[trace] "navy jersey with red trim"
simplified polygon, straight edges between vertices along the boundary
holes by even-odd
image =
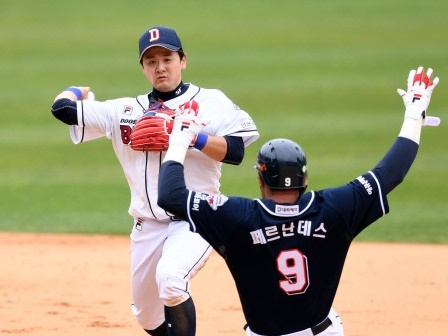
[[[190,191],[187,195],[187,214],[193,230],[199,232],[225,260],[234,278],[243,308],[246,320],[254,332],[262,334],[284,334],[307,328],[322,321],[327,315],[332,305],[350,244],[355,236],[370,224],[388,212],[387,199],[377,175],[372,171],[361,176],[344,186],[309,192],[303,195],[296,204],[276,204],[271,200],[261,199],[252,200],[236,197],[216,196]]]

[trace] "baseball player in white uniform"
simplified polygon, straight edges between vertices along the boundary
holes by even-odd
[[[131,193],[129,213],[135,219],[131,236],[131,279],[132,309],[138,322],[148,334],[155,336],[176,335],[196,335],[195,307],[190,295],[190,280],[203,266],[213,249],[198,234],[190,231],[188,223],[180,220],[157,206],[158,174],[166,151],[135,151],[129,145],[131,131],[138,120],[150,106],[161,102],[169,108],[175,109],[195,101],[208,121],[185,159],[185,174],[187,187],[211,194],[219,193],[222,163],[239,164],[244,156],[244,148],[257,139],[259,135],[255,125],[248,113],[239,108],[219,90],[205,89],[182,81],[181,73],[186,67],[186,55],[183,51],[181,42],[174,30],[166,27],[153,27],[143,33],[139,41],[139,58],[144,74],[152,86],[152,91],[135,97],[98,101],[87,99],[91,88],[82,86],[71,86],[56,97],[51,109],[54,116],[69,126],[71,140],[76,144],[104,137],[112,140],[112,146],[125,174]]]

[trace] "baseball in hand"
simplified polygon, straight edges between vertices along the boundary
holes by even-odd
[[[91,101],[95,100],[95,96],[93,92],[94,91],[89,91],[87,95],[87,100],[93,100]]]

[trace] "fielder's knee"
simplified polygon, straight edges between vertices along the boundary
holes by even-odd
[[[175,273],[171,273],[170,270],[164,269],[162,266],[157,268],[156,278],[159,290],[159,294],[164,303],[164,305],[170,307],[175,306],[184,302],[190,298],[189,289],[189,281],[180,276]]]

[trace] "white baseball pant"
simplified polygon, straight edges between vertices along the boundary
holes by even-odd
[[[164,306],[175,306],[187,300],[190,296],[190,280],[204,265],[212,251],[211,247],[200,235],[189,230],[189,224],[184,221],[162,222],[154,220],[139,220],[137,218],[131,234],[131,285],[132,309],[139,324],[146,330],[153,330],[162,324],[165,319],[164,314]]]

